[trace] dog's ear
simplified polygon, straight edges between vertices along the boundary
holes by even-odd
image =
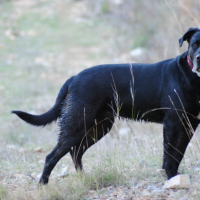
[[[188,44],[190,40],[190,39],[193,34],[199,30],[198,28],[189,28],[187,32],[179,39],[179,43],[180,47],[181,47],[184,41],[187,40]]]

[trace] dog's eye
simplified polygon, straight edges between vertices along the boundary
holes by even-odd
[[[199,46],[197,44],[193,44],[192,46],[193,48],[197,48]]]

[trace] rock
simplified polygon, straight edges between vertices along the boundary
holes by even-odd
[[[118,6],[119,4],[120,6],[123,2],[123,0],[113,0],[113,3]]]
[[[151,194],[148,190],[144,190],[142,193],[143,196],[151,196]]]
[[[167,177],[165,169],[157,169],[156,172],[161,176],[165,178]]]
[[[42,174],[38,174],[38,175],[36,176],[39,180]]]
[[[12,40],[15,40],[16,37],[15,36],[12,31],[13,30],[6,30],[5,32],[5,36]]]
[[[61,169],[63,170],[61,172],[58,176],[62,178],[63,178],[69,175],[68,168],[69,167],[65,167]]]
[[[137,57],[143,55],[145,52],[146,51],[142,48],[138,48],[140,47],[136,48],[130,51],[130,53],[129,53],[131,57]]]
[[[165,181],[165,183],[163,187],[165,189],[176,189],[180,188],[181,189],[186,188],[190,188],[191,185],[189,175],[185,174],[181,175],[178,175],[174,177],[173,177],[169,180]]]
[[[37,152],[41,153],[43,150],[41,147],[38,147],[33,150],[36,152]]]
[[[38,163],[40,164],[44,164],[46,162],[43,160],[39,160]]]

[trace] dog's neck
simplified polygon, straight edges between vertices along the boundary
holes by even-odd
[[[191,60],[189,55],[187,55],[187,62],[191,70],[192,70],[194,65],[193,64],[192,60]]]

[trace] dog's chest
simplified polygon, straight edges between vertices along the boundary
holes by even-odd
[[[196,119],[200,120],[200,102],[199,100],[198,113],[195,117],[196,117]]]
[[[196,107],[196,114],[194,115],[196,119],[200,120],[200,101],[199,101],[197,106]]]
[[[200,119],[200,111],[196,117],[199,121]]]

